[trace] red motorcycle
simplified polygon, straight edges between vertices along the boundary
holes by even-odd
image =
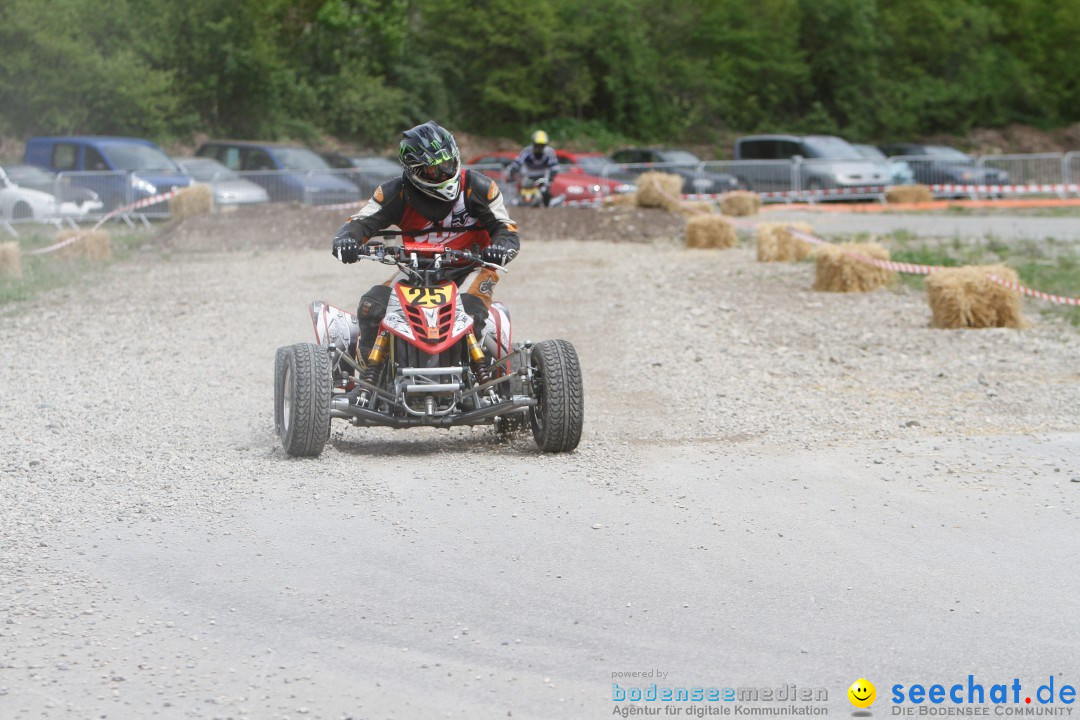
[[[356,316],[318,300],[310,306],[317,342],[279,348],[275,360],[275,425],[283,447],[290,456],[319,456],[328,438],[332,418],[346,420],[356,426],[431,427],[490,424],[501,434],[529,426],[538,447],[545,452],[568,452],[578,447],[583,423],[583,393],[579,361],[573,345],[564,339],[513,344],[509,311],[499,302],[491,305],[486,326],[477,332],[451,277],[461,277],[469,268],[483,266],[505,271],[503,267],[485,262],[476,254],[431,244],[407,242],[361,258],[399,267],[403,278],[394,283],[385,317],[370,353],[358,353],[359,325]]]

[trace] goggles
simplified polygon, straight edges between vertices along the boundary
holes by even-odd
[[[416,175],[420,178],[428,182],[435,183],[443,182],[452,179],[456,174],[458,165],[457,161],[452,159],[444,161],[436,165],[423,166],[416,169]]]

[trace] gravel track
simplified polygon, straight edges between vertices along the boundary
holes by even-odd
[[[586,424],[577,453],[543,456],[526,436],[500,445],[489,429],[362,431],[339,423],[318,460],[288,460],[273,435],[272,370],[275,348],[312,337],[306,303],[318,297],[346,309],[387,272],[373,265],[340,266],[322,246],[339,221],[314,212],[275,213],[261,228],[250,215],[192,219],[85,286],[49,293],[0,316],[0,419],[7,440],[0,455],[0,718],[106,717],[233,718],[608,717],[612,671],[656,667],[671,673],[671,685],[827,685],[834,711],[844,709],[843,691],[855,677],[909,679],[997,672],[1042,682],[1048,674],[1076,672],[1080,580],[1073,572],[1080,479],[1080,333],[1028,304],[1031,330],[931,331],[923,295],[903,288],[862,295],[813,294],[809,264],[756,264],[751,250],[685,251],[677,245],[681,221],[662,215],[555,215],[554,227],[591,217],[576,237],[636,241],[529,240],[496,292],[515,316],[515,339],[565,338],[575,344],[584,372]],[[618,238],[615,228],[636,222],[636,231]]]

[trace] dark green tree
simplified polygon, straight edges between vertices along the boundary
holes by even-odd
[[[191,119],[175,95],[175,72],[155,67],[139,52],[138,30],[130,20],[132,8],[128,0],[104,0],[94,3],[65,0],[43,3],[32,0],[4,0],[0,5],[0,45],[3,49],[3,59],[0,63],[0,118],[9,131],[20,134],[63,133],[135,134],[161,136],[192,128]]]

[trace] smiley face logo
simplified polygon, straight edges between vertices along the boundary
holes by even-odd
[[[867,708],[872,705],[876,698],[876,690],[873,684],[861,677],[851,685],[848,690],[848,697],[853,706],[860,708]]]

